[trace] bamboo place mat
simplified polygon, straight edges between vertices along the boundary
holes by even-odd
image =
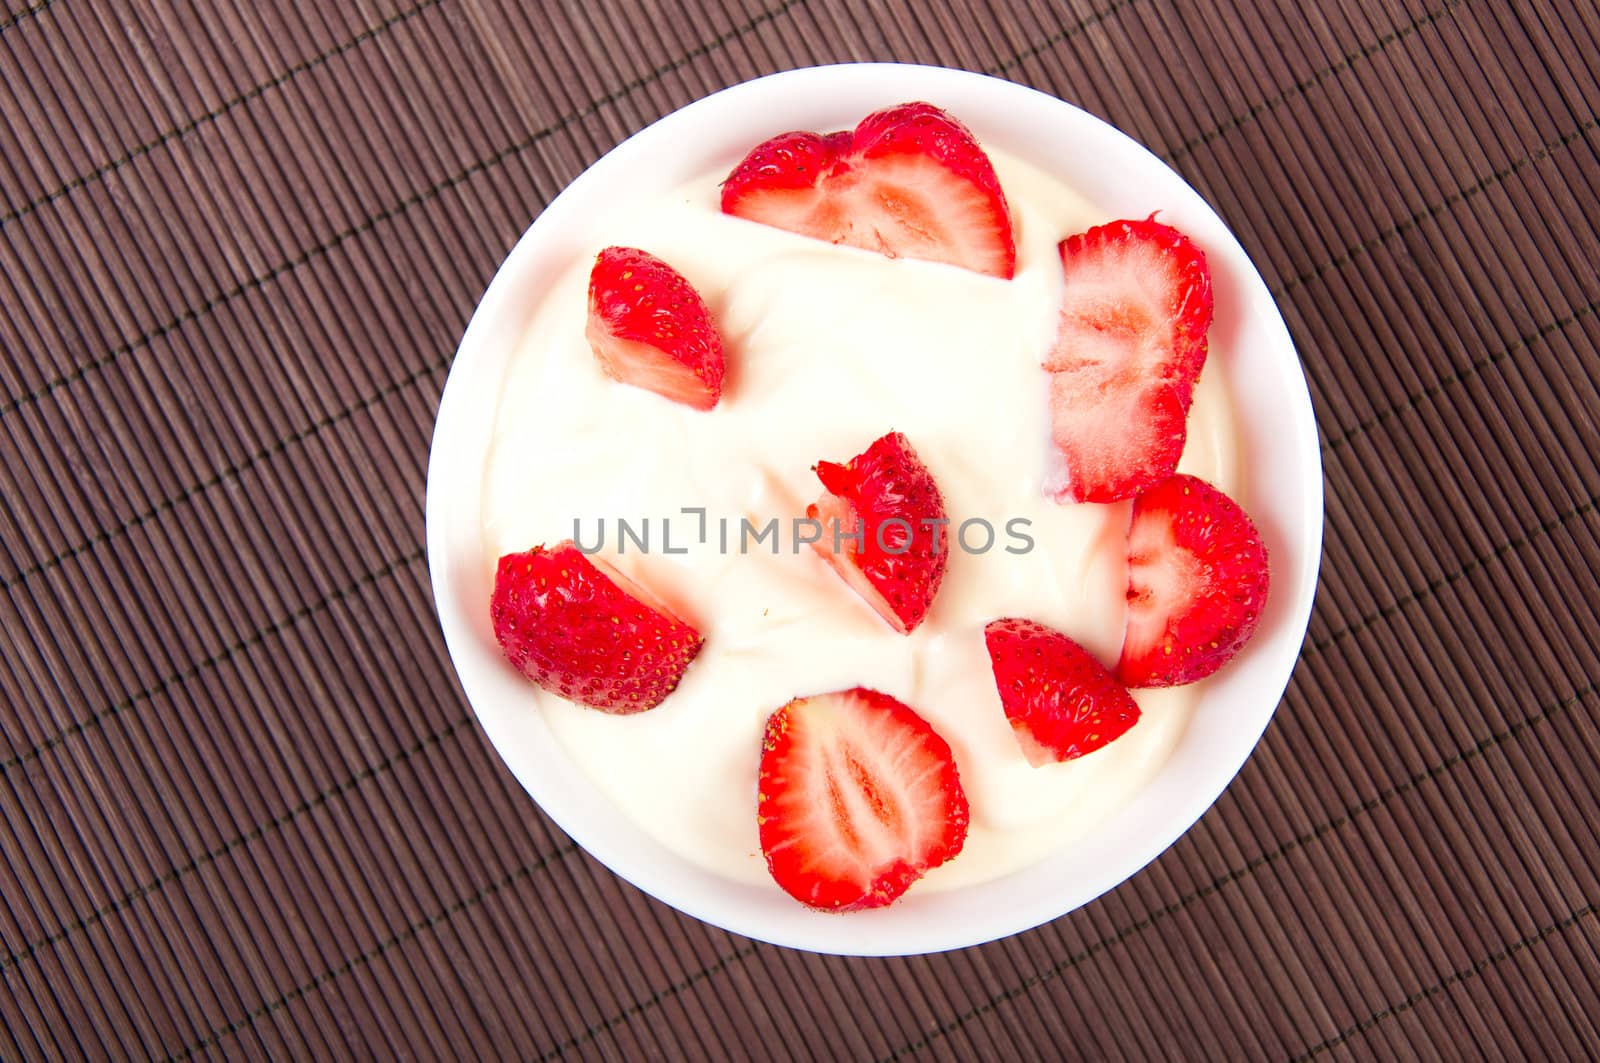
[[[661,5],[493,0],[12,0],[0,27],[0,581],[5,639],[0,681],[0,1057],[1033,1058],[1576,1057],[1600,1053],[1600,889],[1596,463],[1600,12],[1590,0],[1328,0],[1092,0],[866,4],[835,0],[706,0],[680,12]],[[752,943],[679,915],[611,876],[553,827],[501,766],[461,696],[432,611],[423,546],[423,472],[437,400],[468,315],[509,246],[561,187],[623,136],[718,87],[791,66],[872,58],[991,71],[1078,103],[1153,148],[1215,204],[1263,271],[1303,356],[1321,426],[1328,522],[1317,607],[1294,679],[1260,747],[1212,811],[1162,858],[1099,901],[1030,933],[955,954],[892,960],[830,959]]]

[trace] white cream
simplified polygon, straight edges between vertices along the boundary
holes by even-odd
[[[1056,246],[1061,237],[1106,220],[1073,192],[1021,162],[992,153],[1019,227],[1018,272],[1010,283],[949,267],[835,247],[718,213],[717,175],[595,221],[592,245],[577,250],[570,270],[546,293],[507,375],[487,466],[483,523],[487,558],[573,537],[575,520],[589,545],[606,519],[606,558],[660,595],[705,635],[705,647],[673,695],[649,713],[618,718],[527,687],[528,711],[541,711],[582,770],[661,844],[734,880],[770,884],[757,839],[755,796],[761,730],[769,713],[794,697],[865,684],[916,708],[952,745],[973,813],[965,851],[915,888],[936,889],[998,877],[1054,852],[1117,808],[1161,766],[1182,731],[1195,696],[1193,688],[1137,693],[1144,717],[1124,738],[1071,763],[1034,768],[1023,758],[1000,707],[981,633],[987,620],[1014,614],[1062,629],[1107,662],[1118,654],[1123,624],[1127,506],[1057,505],[1044,498],[1046,380],[1038,363],[1054,332],[1060,277]],[[822,490],[811,468],[818,459],[846,461],[891,429],[905,433],[939,483],[952,522],[981,517],[998,533],[989,553],[950,552],[947,575],[928,618],[910,637],[896,634],[805,545],[795,552],[790,523]],[[702,413],[603,378],[584,338],[587,276],[594,252],[609,243],[642,247],[674,265],[702,292],[727,342],[728,379],[719,407]],[[1236,437],[1216,351],[1195,396],[1183,469],[1237,491]],[[618,552],[616,518],[651,523],[650,553]],[[761,527],[779,517],[780,554],[767,542],[739,554],[740,519]],[[1027,519],[1032,552],[1009,554],[1006,523]],[[685,506],[707,510],[707,543]],[[729,551],[719,548],[719,521],[728,523]],[[675,551],[662,552],[664,519]]]

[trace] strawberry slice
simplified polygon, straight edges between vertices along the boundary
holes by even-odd
[[[1121,736],[1136,724],[1142,712],[1127,690],[1099,661],[1066,635],[1027,619],[1009,618],[990,622],[985,629],[985,639],[1003,708],[1026,758],[1033,766],[1066,761],[1097,751]]]
[[[1189,683],[1213,674],[1239,652],[1256,629],[1270,586],[1266,548],[1249,516],[1223,492],[1192,476],[1179,474],[1146,492],[1135,501],[1128,541],[1129,557],[1128,618],[1117,674],[1131,687],[1159,687]]]
[[[822,523],[822,537],[813,546],[838,574],[896,630],[907,634],[922,622],[942,581],[946,565],[947,524],[943,502],[934,479],[903,434],[894,431],[875,441],[846,465],[821,460],[814,468],[826,490],[816,503],[807,508],[807,516]]]
[[[653,708],[671,694],[703,644],[702,636],[650,593],[602,560],[585,556],[568,540],[549,548],[541,547],[500,557],[491,603],[491,617],[495,635],[507,659],[518,671],[548,691],[608,713],[629,714]]]
[[[928,870],[954,857],[965,844],[970,812],[950,747],[919,715],[898,700],[874,690],[859,688],[796,699],[772,714],[766,726],[759,772],[758,817],[760,843],[773,878],[789,895],[814,908],[841,911],[880,907],[891,903]]]
[[[1059,245],[1065,274],[1065,292],[1055,344],[1043,363],[1050,374],[1051,435],[1062,459],[1064,477],[1051,490],[1057,501],[1108,502],[1129,498],[1174,473],[1186,441],[1186,424],[1194,385],[1205,362],[1213,299],[1205,255],[1182,233],[1151,218],[1141,221],[1116,221],[1068,238]]]
[[[606,376],[653,392],[702,411],[714,407],[720,396],[725,373],[724,346],[701,296],[681,274],[659,259],[637,248],[609,247],[599,252],[591,272],[588,319],[585,334]]]
[[[945,263],[1009,280],[1015,273],[1016,249],[1011,214],[991,161],[969,130],[951,115],[928,103],[913,102],[869,114],[851,133],[790,132],[775,137],[755,147],[724,182],[721,203],[727,213],[825,241],[901,257]]]

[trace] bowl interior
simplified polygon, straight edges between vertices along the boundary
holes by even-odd
[[[1320,457],[1306,381],[1279,313],[1240,245],[1206,203],[1160,160],[1113,128],[1067,103],[1018,85],[962,71],[891,64],[862,64],[789,71],[727,89],[671,114],[618,146],[570,185],[531,226],[499,269],[464,336],[442,397],[430,455],[426,507],[429,563],[439,618],[462,685],[487,735],[518,780],[556,822],[597,859],[647,893],[701,920],[765,941],[822,952],[879,955],[929,952],[972,945],[1026,929],[1071,911],[1127,878],[1171,844],[1210,806],[1247,758],[1284,692],[1307,627],[1320,552],[1322,492]],[[646,835],[574,768],[539,714],[527,708],[524,683],[501,659],[487,619],[493,559],[485,559],[480,528],[481,490],[500,382],[542,290],[578,257],[593,254],[588,220],[622,196],[665,190],[708,170],[731,167],[750,146],[781,130],[848,128],[873,109],[913,99],[929,100],[959,117],[984,141],[1058,176],[1111,217],[1143,217],[1154,211],[1199,242],[1212,266],[1215,300],[1214,338],[1224,353],[1240,426],[1251,513],[1264,535],[1273,564],[1273,590],[1258,633],[1240,657],[1209,681],[1175,750],[1146,790],[1064,852],[998,881],[924,895],[913,890],[889,909],[843,916],[807,911],[779,891],[732,882],[690,864]]]

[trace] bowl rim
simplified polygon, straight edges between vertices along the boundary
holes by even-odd
[[[1321,455],[1306,377],[1280,313],[1257,270],[1220,217],[1177,173],[1131,138],[1072,104],[1017,83],[965,70],[897,63],[858,63],[793,69],[730,86],[676,110],[622,141],[566,186],[532,222],[499,266],[462,336],[438,406],[428,463],[425,505],[427,552],[434,603],[448,653],[475,717],[510,772],[561,830],[619,877],[681,912],[735,933],[796,949],[847,955],[907,955],[968,947],[1023,931],[1072,912],[1135,874],[1195,825],[1242,768],[1283,698],[1307,629],[1320,561],[1323,514]],[[1105,164],[1071,182],[1095,205],[1132,201],[1129,182],[1161,189],[1159,208],[1199,242],[1228,285],[1217,287],[1218,324],[1227,311],[1250,344],[1229,353],[1256,366],[1242,390],[1237,365],[1228,374],[1237,409],[1272,421],[1272,433],[1240,421],[1245,435],[1271,435],[1271,447],[1257,439],[1256,458],[1293,474],[1272,497],[1273,589],[1259,630],[1243,655],[1210,682],[1251,694],[1242,708],[1220,694],[1212,711],[1227,718],[1185,787],[1157,786],[1173,772],[1177,748],[1143,791],[1066,850],[1003,878],[920,896],[914,890],[890,908],[844,916],[808,911],[775,888],[759,891],[698,868],[649,837],[565,759],[557,739],[544,728],[542,750],[514,744],[497,707],[518,684],[488,633],[487,584],[479,527],[482,469],[492,426],[475,414],[475,399],[503,372],[505,341],[534,300],[518,299],[541,268],[566,267],[589,248],[562,231],[581,231],[582,206],[632,168],[657,163],[699,136],[709,147],[684,177],[718,163],[708,141],[743,136],[746,146],[788,128],[820,128],[834,115],[856,114],[827,127],[846,127],[871,110],[910,99],[929,99],[961,118],[986,142],[1039,165],[1039,122],[1074,145],[1083,136]],[[477,538],[476,565],[463,560],[460,545],[469,535]],[[1195,716],[1219,688],[1208,685]],[[477,482],[464,484],[463,470],[478,470]],[[1178,747],[1197,729],[1192,717]],[[750,140],[747,128],[767,131]]]

